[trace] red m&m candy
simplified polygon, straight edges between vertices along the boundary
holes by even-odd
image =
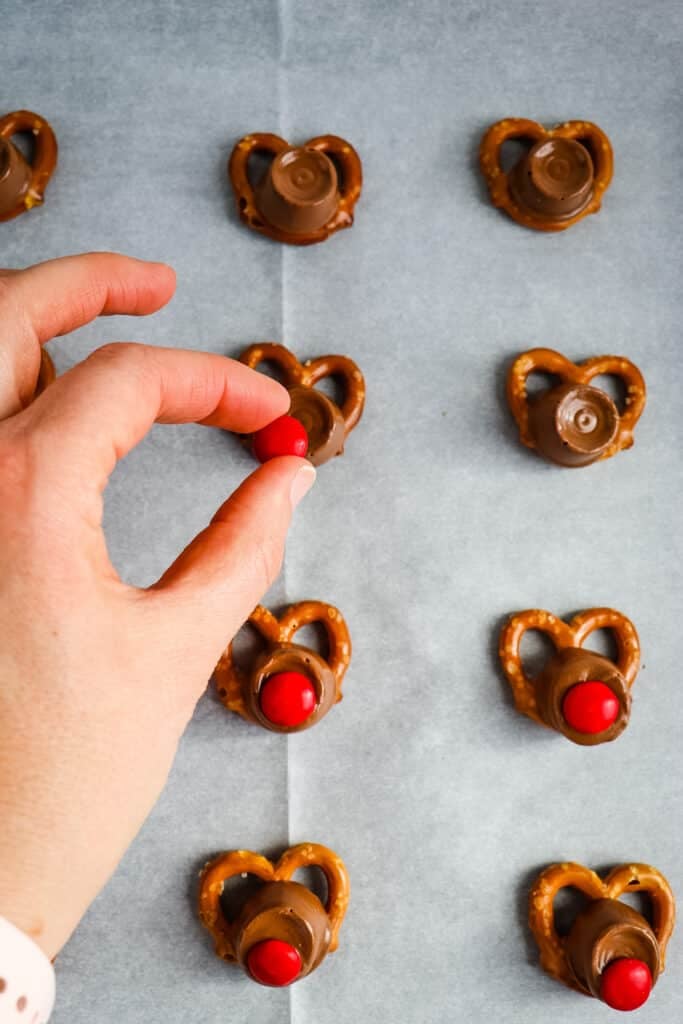
[[[277,726],[294,727],[306,721],[314,711],[317,705],[317,694],[314,686],[309,678],[300,672],[288,671],[275,674],[268,678],[261,688],[259,696],[261,709],[266,718]]]
[[[640,960],[632,958],[622,958],[614,961],[608,965],[602,973],[600,993],[602,1000],[615,1010],[629,1011],[637,1009],[647,1001],[652,988],[652,978],[650,970],[646,963]]]
[[[619,713],[619,701],[613,690],[603,681],[585,681],[576,684],[567,691],[562,702],[562,714],[569,726],[578,732],[586,734],[595,734],[605,731],[616,721]]]
[[[262,464],[277,456],[293,455],[304,458],[307,454],[309,443],[308,435],[303,425],[292,416],[285,415],[276,419],[253,435],[253,453]]]
[[[255,980],[264,985],[275,987],[281,987],[291,984],[298,976],[301,970],[301,957],[297,950],[290,944],[281,940],[269,939],[258,943],[250,949],[247,958],[247,965],[249,972]]]

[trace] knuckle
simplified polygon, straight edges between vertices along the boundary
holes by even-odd
[[[256,544],[253,555],[253,563],[256,572],[263,584],[263,590],[268,589],[279,575],[281,569],[283,558],[282,546],[275,542],[274,538],[263,537]]]

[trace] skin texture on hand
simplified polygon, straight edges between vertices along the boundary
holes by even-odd
[[[178,742],[220,654],[279,571],[292,510],[314,481],[314,470],[306,461],[292,457],[271,460],[248,478],[154,586],[144,591],[122,583],[110,562],[101,526],[104,490],[115,463],[143,438],[154,422],[194,422],[246,433],[258,429],[288,411],[289,395],[278,383],[227,358],[203,353],[126,344],[106,345],[59,378],[30,404],[38,373],[41,344],[105,314],[150,315],[172,297],[176,280],[171,268],[111,254],[93,254],[52,261],[23,271],[0,272],[0,913],[34,938],[50,958],[55,956],[113,870],[164,786]]]

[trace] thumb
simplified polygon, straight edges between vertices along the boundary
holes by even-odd
[[[279,574],[288,530],[293,510],[313,484],[317,472],[309,462],[295,457],[281,457],[269,461],[251,475],[216,513],[210,525],[195,538],[146,595],[162,618],[162,631],[171,649],[180,642],[191,645],[191,660],[186,649],[175,652],[182,657],[188,685],[203,688],[221,653]]]

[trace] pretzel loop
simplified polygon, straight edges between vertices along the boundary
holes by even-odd
[[[512,118],[502,120],[490,126],[483,136],[480,146],[480,166],[488,184],[493,203],[497,207],[506,205],[508,194],[507,175],[503,169],[501,162],[502,147],[506,142],[517,140],[535,143],[544,137],[546,133],[542,125],[533,120],[521,118]]]
[[[532,609],[511,616],[501,631],[499,646],[499,655],[504,671],[512,689],[516,708],[540,724],[544,724],[539,714],[533,681],[524,671],[521,655],[521,643],[526,632],[533,630],[542,632],[551,639],[556,649],[572,646],[573,637],[570,626],[552,614],[539,609]]]
[[[583,988],[578,984],[566,956],[564,939],[557,933],[554,915],[554,900],[561,889],[568,887],[576,888],[592,900],[607,898],[618,899],[626,892],[645,891],[651,896],[653,911],[652,928],[659,945],[660,961],[660,974],[664,969],[667,946],[675,923],[675,902],[670,886],[662,874],[653,867],[643,864],[625,864],[616,866],[603,881],[595,872],[577,863],[566,862],[549,866],[539,875],[531,889],[529,899],[529,924],[539,949],[542,968],[550,974],[577,991],[584,992]]]
[[[290,606],[280,620],[281,637],[284,642],[291,642],[295,634],[306,625],[321,623],[325,629],[329,648],[326,660],[335,676],[337,691],[337,701],[341,700],[341,684],[351,656],[351,639],[345,620],[337,608],[319,601],[306,601]]]
[[[579,614],[571,620],[570,628],[573,632],[573,643],[578,647],[582,647],[589,636],[598,629],[610,629],[617,644],[617,667],[630,689],[635,679],[640,665],[640,650],[638,634],[632,622],[621,613],[609,608],[594,608]]]
[[[319,844],[304,843],[288,849],[276,864],[259,854],[243,850],[224,853],[208,863],[201,872],[198,903],[200,920],[213,937],[217,956],[228,961],[236,960],[234,923],[226,918],[220,901],[226,881],[237,875],[248,874],[256,876],[264,882],[290,881],[297,870],[303,867],[320,867],[326,878],[328,891],[325,909],[330,921],[330,952],[336,950],[341,926],[348,906],[350,891],[349,877],[343,861],[333,851]]]
[[[260,215],[256,205],[255,192],[248,175],[248,163],[251,156],[257,153],[261,153],[275,157],[281,152],[288,148],[288,143],[279,136],[271,133],[254,133],[244,137],[234,147],[228,162],[228,174],[233,186],[241,219],[247,222],[260,219]]]
[[[32,172],[27,191],[22,197],[17,208],[0,219],[8,219],[23,211],[43,203],[45,189],[55,169],[57,163],[58,149],[56,137],[52,128],[45,118],[28,110],[20,110],[6,115],[0,118],[0,138],[9,141],[16,133],[27,132],[32,134],[35,140],[35,149],[33,161],[31,165]]]
[[[632,446],[634,428],[643,412],[646,402],[646,387],[644,379],[638,367],[625,357],[608,355],[591,358],[576,365],[559,352],[547,348],[535,348],[518,355],[509,369],[506,384],[507,400],[519,430],[521,443],[535,449],[536,443],[529,426],[529,401],[527,393],[527,379],[534,372],[546,373],[558,377],[563,384],[589,385],[595,377],[603,375],[615,376],[623,382],[626,393],[624,413],[620,414],[617,434],[613,443],[599,458],[604,459]]]
[[[353,146],[345,140],[335,135],[325,135],[311,139],[306,144],[306,148],[317,150],[333,158],[342,169],[342,179],[339,183],[339,193],[340,197],[338,219],[342,216],[348,224],[353,224],[353,209],[360,195],[362,187],[362,166],[360,158]]]
[[[577,120],[567,122],[555,128],[551,134],[572,139],[582,144],[590,153],[594,169],[593,190],[594,198],[597,202],[596,208],[599,208],[603,194],[610,184],[613,174],[613,153],[610,141],[607,135],[595,123]]]

